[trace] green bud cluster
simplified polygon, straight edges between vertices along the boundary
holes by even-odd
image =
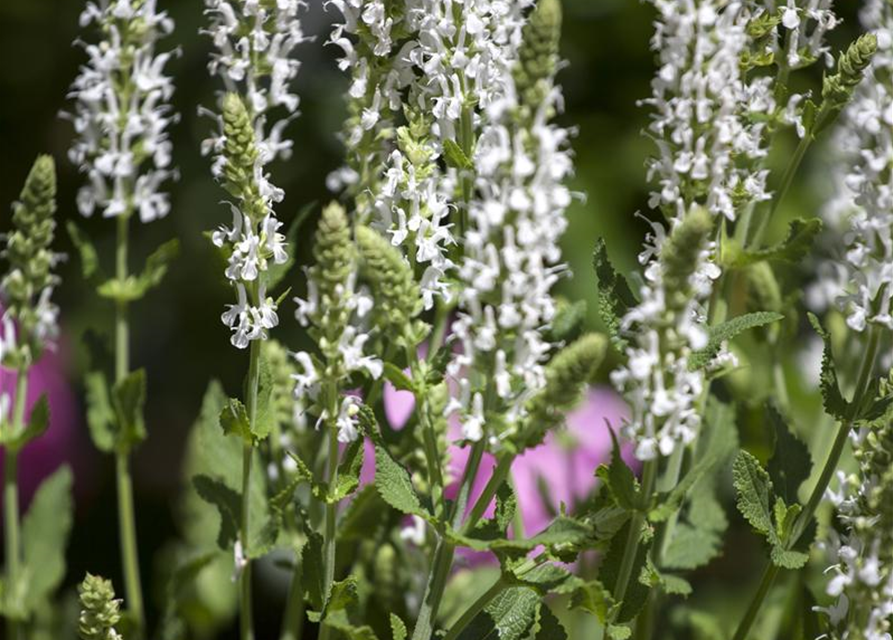
[[[224,167],[225,187],[229,193],[241,201],[243,212],[256,222],[262,219],[267,212],[267,206],[260,194],[255,178],[255,167],[259,153],[256,143],[255,134],[250,114],[240,96],[234,93],[227,93],[223,100],[223,132],[225,140],[223,154],[226,161]]]
[[[81,610],[78,626],[79,637],[83,640],[121,640],[122,636],[115,630],[115,626],[120,622],[121,616],[119,611],[121,600],[115,598],[115,592],[111,582],[99,576],[95,576],[88,573],[78,588]]]
[[[317,279],[321,297],[333,301],[340,297],[339,290],[345,286],[353,269],[354,258],[349,221],[343,207],[335,201],[323,209],[315,237],[313,252],[316,261],[315,274]]]
[[[56,224],[53,216],[56,210],[56,175],[54,162],[51,156],[43,155],[37,158],[28,175],[18,201],[14,206],[12,219],[13,229],[7,237],[6,247],[2,255],[9,261],[9,271],[2,281],[2,288],[7,298],[8,309],[18,323],[20,330],[19,348],[27,351],[22,354],[26,359],[38,357],[43,346],[36,334],[40,321],[40,312],[36,307],[40,294],[56,282],[58,278],[51,272],[56,258],[50,248]]]
[[[513,72],[514,80],[520,103],[532,111],[536,110],[543,101],[551,88],[551,82],[557,70],[559,59],[559,45],[562,17],[561,0],[539,0],[523,29],[523,38],[518,61]]]
[[[294,418],[295,401],[293,396],[294,382],[292,377],[295,372],[294,362],[283,345],[276,340],[271,339],[262,342],[262,359],[269,370],[272,384],[272,391],[271,404],[276,424],[286,429],[291,424]]]
[[[361,226],[356,229],[356,239],[363,262],[363,273],[371,285],[377,303],[376,311],[382,319],[384,332],[398,332],[405,337],[413,320],[422,310],[422,298],[411,267],[404,259],[400,251],[392,245],[385,237],[368,227]]]
[[[705,247],[713,231],[713,221],[707,209],[697,207],[690,211],[673,229],[661,248],[660,258],[663,265],[663,281],[665,288],[683,306],[690,297],[688,293],[690,288],[688,282],[699,263],[699,255]]]
[[[604,359],[608,344],[606,337],[600,334],[590,333],[581,337],[557,353],[548,364],[545,371],[546,383],[542,390],[532,399],[529,407],[532,424],[538,433],[544,434],[549,427],[560,419],[560,413],[573,407],[580,399],[583,389],[593,378]],[[535,443],[539,438],[535,438],[528,445]]]
[[[838,59],[837,73],[824,79],[822,94],[823,98],[831,109],[840,109],[848,103],[856,86],[861,82],[865,71],[877,49],[877,38],[875,34],[868,33],[861,36],[849,46],[847,50]]]

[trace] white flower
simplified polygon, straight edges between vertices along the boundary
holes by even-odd
[[[138,211],[141,221],[148,222],[166,216],[170,210],[168,195],[162,191],[163,184],[177,174],[169,168],[171,151],[167,128],[176,118],[169,103],[173,92],[172,79],[164,75],[164,68],[173,54],[169,52],[157,54],[155,48],[158,41],[173,31],[173,23],[166,13],[156,11],[156,0],[145,0],[135,5],[120,1],[101,0],[98,4],[90,1],[81,16],[81,27],[95,24],[103,39],[97,44],[83,44],[88,59],[72,85],[69,96],[76,101],[74,114],[65,114],[72,119],[77,137],[68,155],[87,178],[88,184],[79,190],[77,198],[78,211],[85,216],[91,216],[98,208],[106,218]],[[128,79],[122,88],[121,78]]]

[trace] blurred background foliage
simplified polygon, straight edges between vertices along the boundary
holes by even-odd
[[[223,281],[223,268],[203,233],[229,218],[228,210],[219,204],[223,196],[198,149],[214,123],[196,110],[214,103],[217,84],[206,72],[209,39],[199,34],[204,20],[202,0],[160,0],[158,4],[176,20],[177,30],[162,46],[179,48],[181,54],[167,67],[178,87],[173,101],[181,120],[171,128],[180,180],[171,186],[173,210],[169,217],[149,225],[134,224],[133,257],[138,261],[171,236],[180,238],[181,254],[163,285],[133,310],[132,362],[147,369],[149,383],[147,421],[150,437],[134,456],[141,559],[146,582],[154,574],[165,547],[176,534],[177,499],[183,483],[181,467],[188,432],[199,411],[202,395],[210,379],[217,377],[231,394],[237,392],[248,355],[232,348],[218,316],[233,294]],[[569,212],[570,226],[564,240],[565,256],[574,273],[559,285],[563,296],[589,300],[589,325],[598,329],[591,252],[597,237],[605,237],[613,260],[626,273],[637,270],[636,256],[648,226],[644,216],[649,216],[644,162],[652,145],[641,132],[649,115],[636,101],[647,96],[655,62],[650,48],[652,7],[636,0],[566,0],[562,53],[568,64],[560,76],[565,96],[564,122],[576,128],[574,144],[577,171],[572,188],[580,195]],[[81,178],[66,156],[72,135],[71,124],[58,115],[68,107],[67,89],[85,55],[77,44],[80,0],[3,0],[0,4],[0,204],[8,212],[37,153],[52,153],[59,166],[59,218],[78,219],[73,200]],[[273,166],[273,180],[287,192],[278,214],[287,224],[303,206],[327,201],[326,175],[341,164],[342,147],[336,136],[346,110],[342,98],[348,82],[333,63],[338,51],[325,44],[332,15],[324,10],[322,0],[313,0],[304,22],[316,39],[297,48],[303,64],[298,80],[302,114],[287,132],[295,141],[293,158]],[[78,444],[70,454],[75,466],[78,509],[69,556],[69,586],[89,569],[121,584],[117,549],[113,460],[92,450],[80,417]],[[61,269],[63,281],[57,292],[64,333],[61,349],[83,410],[80,376],[88,367],[105,365],[89,354],[106,352],[113,308],[95,297],[84,284],[72,246],[60,224],[59,248],[71,256]],[[723,606],[735,620],[741,595],[750,593],[766,556],[732,508],[724,556],[695,576],[696,607]],[[773,227],[779,235],[788,216],[817,216],[828,182],[822,159],[828,147],[815,148]],[[95,241],[103,259],[111,257],[115,226],[105,219],[77,220]],[[743,444],[765,454],[768,440],[758,410],[740,420]],[[840,0],[838,10],[845,24],[830,35],[834,52],[855,35],[857,2]],[[259,638],[271,637],[279,618],[279,597],[260,591]],[[304,346],[291,303],[284,304],[276,336],[293,350]],[[317,208],[300,233],[299,264],[307,262]],[[777,165],[793,149],[793,140],[783,140],[773,154]],[[801,284],[809,271],[801,266],[784,275],[789,283]],[[296,267],[288,284],[301,294],[302,275]],[[818,89],[821,69],[800,80]],[[781,609],[765,617],[774,625],[784,616]],[[9,214],[0,218],[0,231],[9,227]],[[796,425],[810,437],[808,425]]]

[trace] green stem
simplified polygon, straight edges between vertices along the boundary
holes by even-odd
[[[452,516],[452,520],[454,528],[459,528],[464,518],[470,494],[478,473],[483,456],[485,445],[484,438],[473,444],[460,485],[459,493],[454,504],[454,510]]]
[[[21,561],[17,470],[18,447],[8,443],[4,448],[4,520],[7,579],[7,589],[14,594],[19,595],[18,584]],[[16,384],[11,432],[6,435],[13,439],[23,430],[28,383],[28,367],[20,367],[17,371]],[[21,630],[15,616],[9,615],[7,619],[7,637],[11,640],[19,640]]]
[[[515,456],[511,454],[501,454],[491,477],[475,504],[464,526],[465,530],[472,528],[481,518],[497,492],[509,475]]]
[[[252,601],[252,568],[250,559],[250,527],[251,519],[250,506],[251,482],[254,448],[252,443],[245,441],[243,447],[240,540],[244,562],[240,575],[240,640],[254,640]],[[261,340],[252,340],[250,346],[248,375],[246,393],[246,406],[249,422],[249,429],[252,433],[256,432],[260,370],[260,360]],[[255,289],[252,297],[256,299],[257,294]]]
[[[786,547],[789,549],[796,545],[805,532],[814,515],[837,468],[855,419],[855,414],[869,385],[879,349],[881,334],[877,326],[872,325],[869,331],[868,343],[860,367],[851,406],[851,415],[841,422],[837,435],[824,465],[820,476],[804,508],[796,520]],[[746,614],[739,625],[733,640],[745,640],[779,569],[771,562],[765,571],[759,588],[751,602]]]
[[[299,557],[296,557],[293,573],[288,595],[280,640],[300,640],[303,630],[304,608],[303,593],[301,583],[302,566]]]
[[[323,545],[323,560],[324,564],[323,585],[323,598],[327,603],[334,580],[336,556],[336,536],[337,512],[338,504],[327,501],[325,508],[325,515]],[[332,413],[332,417],[329,428],[328,467],[327,480],[329,488],[333,488],[337,482],[339,453],[337,431],[334,420],[336,413]],[[326,640],[330,637],[331,627],[323,624],[318,634],[321,640]]]
[[[757,616],[763,601],[771,588],[774,581],[779,571],[779,567],[770,561],[765,569],[757,591],[746,613],[734,635],[733,640],[745,640],[749,633],[751,627]]]
[[[442,640],[456,640],[461,633],[484,608],[509,585],[500,577],[495,581],[493,585],[468,607],[457,621],[452,626]]]
[[[116,478],[121,556],[124,575],[127,610],[135,629],[136,638],[141,638],[144,633],[145,624],[135,519],[132,479],[129,468],[129,449],[123,448],[116,451]],[[116,304],[115,325],[115,381],[120,384],[130,373],[128,304],[119,300]],[[128,229],[130,214],[117,217],[116,268],[116,278],[122,284],[128,279]]]
[[[614,598],[615,602],[622,602],[625,597],[631,579],[636,558],[638,554],[642,530],[646,517],[646,513],[654,487],[657,468],[657,459],[652,459],[644,462],[642,485],[642,501],[639,508],[634,513],[630,521],[630,525],[622,557],[615,588]]]
[[[411,640],[431,640],[434,632],[434,625],[451,567],[455,549],[454,545],[441,538],[437,545],[432,566],[431,576],[428,582]]]

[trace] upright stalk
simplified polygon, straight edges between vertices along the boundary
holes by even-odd
[[[250,494],[254,447],[246,441],[243,446],[241,518],[240,525],[240,540],[244,562],[240,575],[240,640],[253,640],[252,585],[252,570],[249,551],[250,531]],[[253,434],[256,430],[257,406],[259,383],[259,369],[261,341],[253,340],[250,345],[246,406],[249,422],[249,429]],[[253,298],[257,298],[255,290]]]
[[[4,520],[7,584],[7,589],[13,593],[18,593],[18,584],[21,561],[21,549],[19,539],[19,515],[17,469],[17,461],[18,449],[10,443],[4,449]],[[17,377],[14,402],[13,419],[11,425],[11,436],[17,435],[23,429],[28,380],[28,367],[20,367],[16,373]],[[20,626],[14,615],[7,615],[7,637],[11,640],[20,640]]]
[[[296,562],[289,591],[281,632],[280,640],[298,640],[302,637],[304,612],[303,590],[301,585],[302,573],[302,569],[299,558],[296,558]]]
[[[138,638],[142,637],[145,625],[135,520],[132,480],[129,469],[129,450],[120,447],[116,453],[116,476],[120,543],[125,585],[126,605]],[[123,301],[118,301],[116,305],[115,324],[115,383],[121,383],[130,373],[128,305]],[[128,229],[130,212],[117,217],[116,268],[116,279],[122,283],[128,279]]]
[[[881,333],[877,326],[873,325],[869,328],[868,343],[860,367],[851,405],[853,408],[850,416],[841,422],[837,435],[825,463],[820,476],[804,508],[795,522],[791,536],[786,546],[790,549],[797,544],[809,525],[836,470],[856,417],[855,413],[869,385],[880,345]],[[770,562],[765,570],[759,587],[735,633],[733,640],[745,640],[780,569]]]
[[[337,512],[338,504],[327,501],[325,507],[325,515],[323,537],[323,600],[327,604],[331,588],[334,582],[336,556]],[[338,412],[337,390],[333,385],[328,393],[330,419],[328,423],[328,449],[327,484],[330,489],[334,487],[337,482],[338,474],[339,450],[335,418]],[[320,640],[329,640],[331,627],[324,624],[320,627],[319,636]]]

